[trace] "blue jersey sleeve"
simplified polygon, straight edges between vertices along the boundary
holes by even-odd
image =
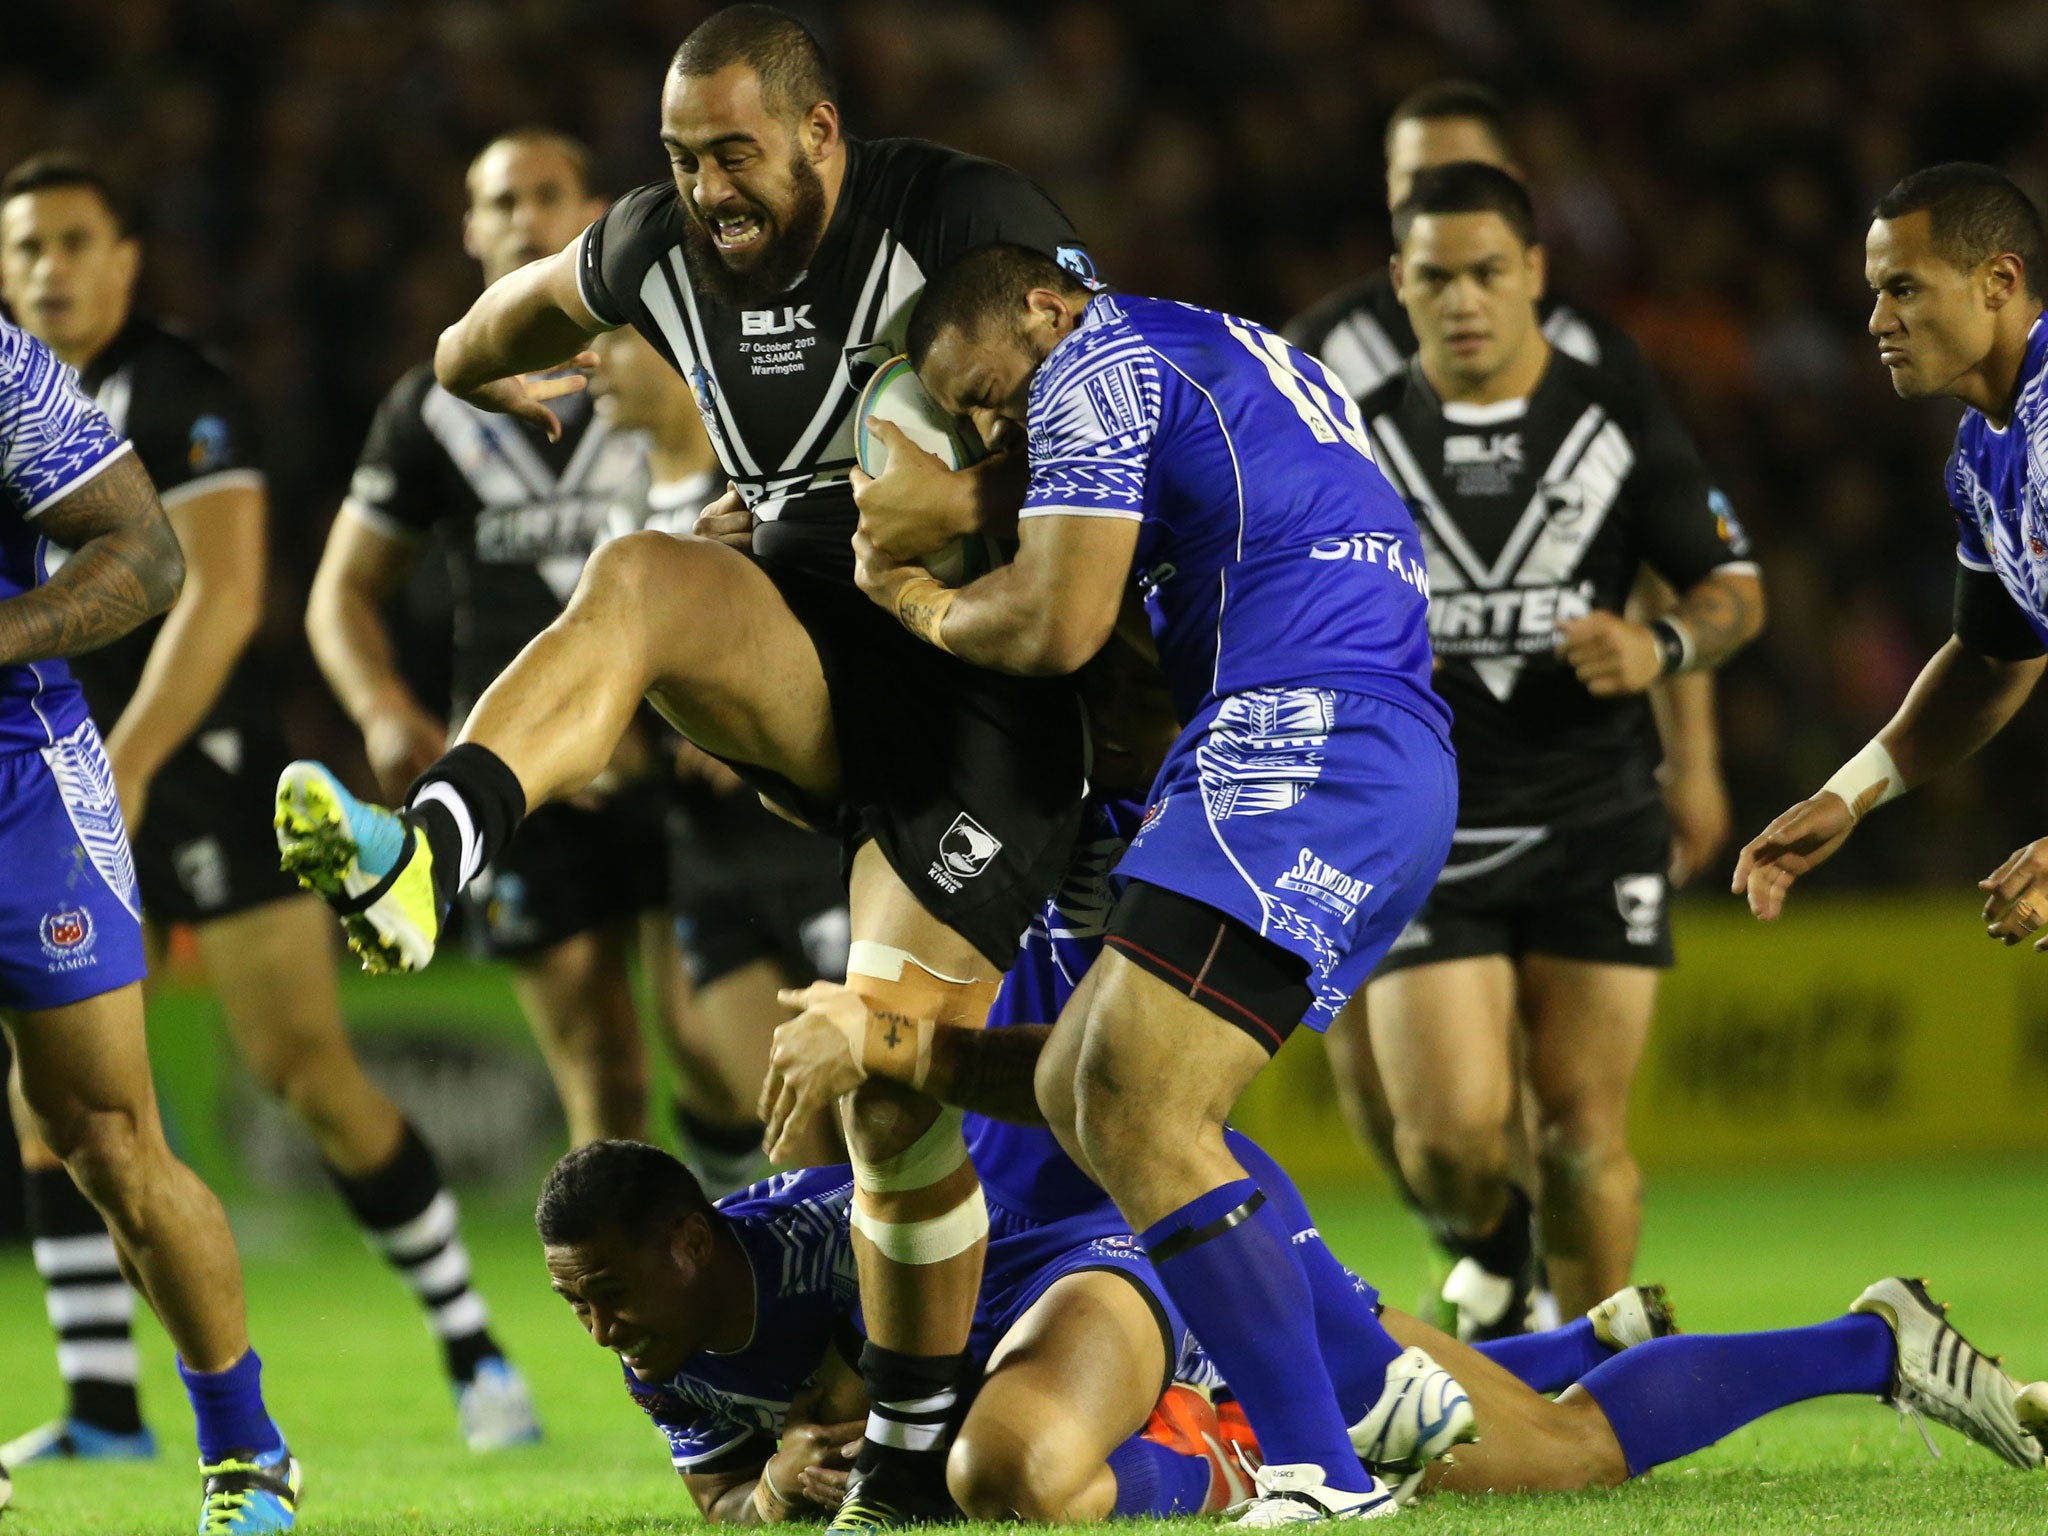
[[[75,372],[60,361],[41,341],[0,320],[0,495],[23,519],[34,517],[100,472],[128,447],[104,414],[80,386]]]
[[[704,1403],[690,1403],[670,1388],[641,1383],[623,1368],[629,1393],[667,1440],[672,1463],[679,1473],[690,1474],[722,1472],[760,1462],[775,1450],[776,1437],[758,1424]]]
[[[1020,517],[1055,515],[1115,517],[1141,521],[1146,511],[1148,473],[1163,414],[1163,380],[1157,355],[1127,323],[1115,322],[1074,332],[1045,362],[1031,388],[1028,431],[1029,481]]]

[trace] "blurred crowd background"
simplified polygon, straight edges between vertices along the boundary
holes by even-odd
[[[1019,165],[1063,203],[1113,283],[1279,322],[1388,254],[1379,139],[1389,107],[1413,87],[1446,74],[1484,80],[1507,98],[1563,291],[1620,319],[1641,341],[1755,539],[1773,603],[1770,633],[1723,677],[1723,727],[1738,842],[1816,785],[1879,726],[1948,629],[1953,539],[1939,481],[1955,411],[1895,401],[1866,336],[1861,244],[1869,206],[1903,172],[1936,159],[1987,159],[2048,194],[2048,6],[2027,0],[791,0],[840,63],[851,131],[929,137]],[[265,413],[278,571],[261,658],[301,748],[332,756],[352,747],[299,639],[304,587],[377,399],[473,297],[478,275],[459,247],[463,166],[493,133],[527,121],[561,126],[592,144],[605,191],[618,192],[667,173],[654,131],[666,59],[710,5],[689,0],[0,0],[0,165],[54,146],[88,151],[137,197],[147,227],[146,302],[216,343],[242,372]],[[2038,709],[1966,772],[1876,819],[1829,875],[1841,885],[1975,879],[2048,827],[2035,791],[2048,714]]]

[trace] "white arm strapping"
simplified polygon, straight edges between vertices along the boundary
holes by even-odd
[[[1906,791],[1903,777],[1889,750],[1878,740],[1874,738],[1823,785],[1822,790],[1839,796],[1858,820],[1871,810],[1897,798]]]

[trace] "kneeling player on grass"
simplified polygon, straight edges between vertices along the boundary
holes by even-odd
[[[630,1391],[668,1437],[674,1462],[707,1519],[748,1523],[814,1515],[837,1507],[869,1406],[856,1366],[862,1344],[849,1225],[852,1177],[843,1165],[783,1175],[712,1205],[687,1170],[665,1152],[636,1142],[596,1142],[571,1151],[548,1176],[535,1214],[553,1284],[598,1344],[620,1354]],[[1247,1489],[1205,1399],[1186,1388],[1173,1388],[1146,1436],[1148,1417],[1177,1374],[1202,1379],[1208,1369],[1112,1206],[1098,1196],[1093,1211],[1045,1222],[991,1200],[992,1236],[969,1352],[988,1371],[949,1455],[949,1490],[969,1517],[1080,1522],[1121,1514],[1167,1515],[1216,1509]],[[945,1408],[905,1429],[911,1440],[935,1444],[951,1427]]]
[[[1948,1424],[2019,1467],[2041,1466],[2039,1413],[2018,1403],[2014,1382],[1951,1329],[1917,1282],[1887,1278],[1866,1289],[1846,1316],[1812,1327],[1738,1335],[1671,1336],[1670,1317],[1656,1288],[1628,1288],[1564,1328],[1467,1347],[1422,1321],[1379,1305],[1376,1291],[1332,1257],[1289,1178],[1256,1143],[1230,1130],[1226,1145],[1271,1201],[1308,1280],[1316,1339],[1357,1454],[1375,1474],[1400,1479],[1398,1491],[1531,1492],[1610,1486],[1698,1450],[1783,1405],[1831,1394],[1873,1395]],[[1058,1015],[1097,959],[1120,883],[1111,872],[1140,816],[1137,805],[1093,805],[1081,856],[1026,935],[1020,960],[1007,977],[986,1031],[896,1019],[896,1045],[855,993],[824,983],[791,996],[806,1008],[779,1033],[765,1100],[771,1140],[862,1074],[909,1074],[940,1100],[1014,1114],[1049,1031],[1025,1020]],[[991,1194],[1002,1200],[1030,1199],[1010,1186],[1024,1167],[1041,1200],[1084,1202],[1101,1196],[1068,1161],[998,1155],[998,1136],[1028,1137],[1025,1127],[989,1125],[974,1148]],[[1476,1427],[1483,1438],[1429,1465]]]

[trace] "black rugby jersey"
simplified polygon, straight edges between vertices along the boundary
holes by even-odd
[[[1558,351],[1528,399],[1477,407],[1443,403],[1414,361],[1359,403],[1380,467],[1412,507],[1427,554],[1436,688],[1452,708],[1460,772],[1460,826],[1531,827],[1624,813],[1656,799],[1660,746],[1647,697],[1596,699],[1555,651],[1558,625],[1595,609],[1622,612],[1642,564],[1683,592],[1715,569],[1742,563],[1748,549],[1682,429],[1657,397],[1626,392],[1611,378]]]
[[[1289,323],[1282,331],[1286,338],[1335,370],[1354,398],[1361,398],[1394,376],[1416,352],[1417,343],[1410,319],[1396,295],[1389,271],[1383,268],[1335,290]],[[1624,388],[1659,391],[1655,375],[1631,338],[1602,315],[1547,294],[1538,307],[1544,334],[1556,350],[1615,377]]]
[[[615,430],[593,411],[587,393],[550,401],[563,429],[559,442],[549,443],[544,432],[511,416],[477,409],[442,390],[427,364],[406,373],[381,402],[352,477],[345,510],[393,537],[413,539],[445,523],[454,609],[452,724],[532,638],[562,611],[592,550],[605,539],[640,527],[647,516],[646,443],[641,433]]]
[[[252,412],[241,389],[225,367],[189,338],[151,319],[134,316],[81,374],[81,382],[109,417],[116,431],[128,437],[167,511],[203,494],[236,486],[262,488],[265,482],[256,457]],[[72,657],[69,663],[102,729],[110,729],[134,693],[163,621],[159,616],[97,651]],[[255,703],[246,665],[236,667],[198,736],[246,720]]]
[[[915,139],[849,140],[843,185],[811,266],[792,286],[763,308],[738,310],[693,284],[683,249],[687,214],[671,180],[647,185],[619,199],[583,236],[580,276],[584,301],[601,322],[634,325],[690,382],[722,464],[758,518],[753,547],[761,558],[850,582],[850,539],[857,516],[847,476],[854,463],[854,405],[873,368],[901,349],[909,312],[928,277],[971,248],[999,240],[1042,249],[1086,279],[1093,273],[1069,222],[1047,195],[1014,169]]]

